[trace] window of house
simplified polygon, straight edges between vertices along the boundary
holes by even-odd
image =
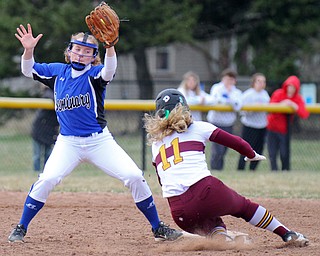
[[[156,70],[159,71],[168,71],[170,69],[169,60],[169,49],[166,47],[156,48]]]
[[[154,75],[159,75],[161,76],[171,74],[174,72],[175,62],[175,51],[173,46],[167,46],[163,47],[155,47],[149,50],[149,51],[148,55],[150,59],[149,60],[151,71]]]

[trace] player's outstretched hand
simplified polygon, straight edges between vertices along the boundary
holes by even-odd
[[[260,155],[254,151],[255,152],[255,156],[252,158],[245,157],[244,160],[247,161],[257,161],[266,160],[266,157],[262,155]]]
[[[17,33],[15,33],[15,37],[21,42],[22,46],[26,49],[33,49],[37,44],[43,35],[44,34],[40,34],[36,37],[34,37],[32,33],[32,28],[30,24],[27,24],[27,29],[22,25],[20,25],[17,29]]]

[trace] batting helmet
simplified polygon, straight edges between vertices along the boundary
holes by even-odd
[[[180,103],[181,105],[189,107],[188,106],[188,105],[185,98],[181,92],[176,89],[166,89],[162,91],[161,91],[156,98],[156,111],[157,115],[162,118],[164,117],[168,118],[168,117],[170,113],[176,106],[176,105]]]

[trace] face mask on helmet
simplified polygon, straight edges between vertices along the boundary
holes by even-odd
[[[161,91],[156,98],[156,111],[157,115],[161,118],[168,118],[170,113],[179,103],[183,106],[188,106],[188,105],[185,98],[182,93],[175,89],[167,89],[162,91]]]
[[[78,71],[80,71],[84,70],[87,65],[84,64],[79,62],[71,61],[70,61],[72,68]]]
[[[82,41],[77,40],[73,39],[70,42],[68,46],[68,51],[71,52],[72,52],[72,48],[74,44],[75,44],[87,47],[95,49],[94,50],[93,55],[94,59],[97,55],[98,53],[98,45],[90,43],[87,42],[87,41],[89,34],[87,33],[85,33]],[[84,70],[87,65],[84,64],[79,62],[80,61],[72,61],[69,56],[71,67],[72,65],[72,68],[78,71],[80,71]],[[79,60],[82,55],[75,53],[75,54],[79,55]]]

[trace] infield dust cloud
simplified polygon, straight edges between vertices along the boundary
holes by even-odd
[[[173,242],[162,247],[157,248],[156,252],[177,252],[200,251],[215,251],[238,250],[250,250],[254,248],[254,244],[253,244],[252,240],[249,241],[240,237],[239,237],[233,241],[229,242],[223,241],[225,240],[215,239],[215,240],[203,238],[195,238],[185,237],[175,242]]]

